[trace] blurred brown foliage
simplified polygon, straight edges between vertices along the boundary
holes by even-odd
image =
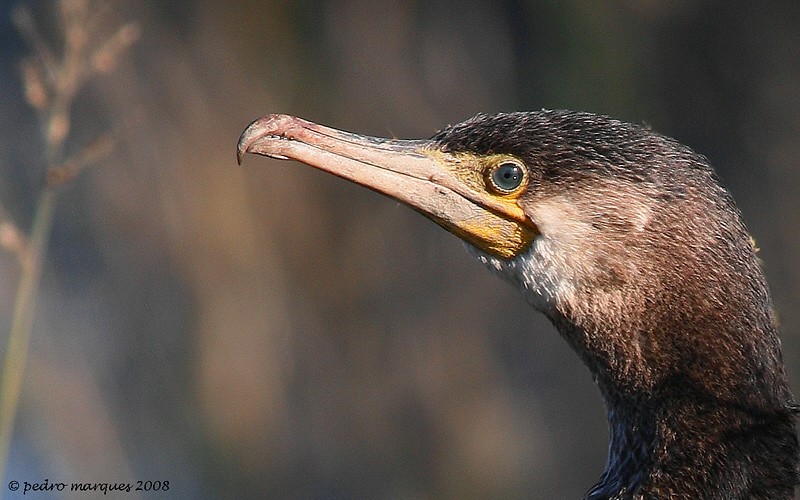
[[[107,130],[116,147],[99,168],[71,180],[59,197],[6,479],[82,481],[170,480],[172,498],[344,498],[579,497],[603,472],[606,442],[604,410],[588,373],[549,324],[463,250],[460,242],[413,212],[365,190],[299,165],[247,158],[243,167],[235,166],[235,140],[250,120],[267,112],[284,112],[370,135],[423,137],[481,111],[571,107],[645,123],[707,155],[735,196],[758,243],[782,323],[785,356],[796,391],[800,391],[800,142],[800,3],[638,2],[404,1],[266,2],[115,2],[109,14],[141,27],[138,44],[108,72],[75,95],[67,156]],[[7,215],[25,229],[30,219],[43,147],[21,83],[19,65],[26,55],[22,41],[4,33],[3,55],[16,61],[0,74],[3,121],[0,151],[0,196]],[[0,326],[6,327],[19,268],[12,255],[0,254]],[[47,2],[33,1],[33,15],[48,20]]]

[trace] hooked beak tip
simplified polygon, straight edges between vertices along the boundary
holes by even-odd
[[[241,134],[237,146],[237,151],[236,155],[237,163],[241,165],[243,156],[250,151],[250,147],[257,139],[259,135],[259,128],[257,124],[262,120],[259,118],[250,123]]]
[[[274,148],[279,144],[282,144],[286,138],[310,123],[289,115],[272,114],[257,119],[251,122],[242,133],[237,144],[237,163],[241,165],[242,157],[249,153],[257,154],[277,159],[289,159]],[[277,140],[269,143],[271,139]]]

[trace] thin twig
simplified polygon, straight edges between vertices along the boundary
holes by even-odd
[[[2,381],[0,385],[0,472],[4,473],[12,435],[14,419],[16,415],[24,370],[27,359],[30,336],[36,302],[36,294],[41,273],[43,255],[47,246],[54,212],[55,192],[48,187],[39,197],[25,257],[21,259],[22,271],[13,311],[13,317],[4,359]]]
[[[40,34],[29,9],[24,6],[17,6],[12,13],[12,19],[17,29],[21,34],[27,43],[33,50],[34,55],[38,60],[46,75],[51,85],[58,79],[57,69],[58,63],[56,58]]]
[[[114,147],[114,142],[111,136],[105,135],[95,140],[83,149],[79,154],[64,161],[60,166],[54,167],[48,170],[46,182],[48,186],[57,186],[72,180],[83,170],[107,157],[112,151]]]

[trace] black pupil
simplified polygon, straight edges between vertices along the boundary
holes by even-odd
[[[496,187],[502,191],[512,191],[518,187],[522,183],[523,173],[521,167],[513,163],[505,163],[496,168],[492,175],[492,179]]]

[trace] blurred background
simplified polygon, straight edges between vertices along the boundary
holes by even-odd
[[[339,128],[372,135],[419,138],[478,113],[563,107],[596,112],[647,125],[706,154],[734,195],[757,242],[780,318],[785,357],[796,394],[800,387],[800,2],[540,1],[174,1],[33,0],[0,3],[0,201],[3,219],[28,233],[47,166],[44,126],[33,107],[24,63],[33,51],[18,27],[21,4],[56,57],[65,51],[64,10],[85,11],[88,46],[122,26],[135,27],[136,39],[75,92],[63,148],[65,158],[108,133],[115,147],[80,175],[58,187],[51,238],[45,258],[5,481],[113,482],[167,480],[171,489],[152,498],[579,498],[603,472],[607,440],[604,407],[590,375],[546,320],[465,252],[460,241],[412,211],[374,193],[301,165],[249,157],[237,168],[234,149],[240,133],[252,119],[270,112],[290,113]],[[13,251],[0,251],[0,346],[5,346],[21,265]]]

